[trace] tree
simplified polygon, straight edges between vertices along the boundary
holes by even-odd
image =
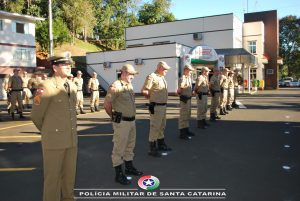
[[[142,6],[141,10],[139,10],[138,15],[139,21],[144,24],[153,24],[157,23],[174,21],[175,19],[174,15],[171,13],[169,11],[171,4],[171,0],[153,0],[152,4],[147,3]]]
[[[70,42],[71,38],[70,39],[70,34],[67,26],[63,21],[63,20],[59,18],[54,20],[53,21],[53,44],[54,48],[66,42]],[[36,23],[36,40],[39,44],[41,47],[42,51],[48,52],[49,50],[49,21],[42,21]]]
[[[85,31],[85,35],[90,32],[90,30],[94,27],[95,23],[94,10],[93,10],[89,0],[65,0],[62,5],[63,11],[64,11],[64,15],[63,15],[72,34],[73,38],[72,42],[74,45],[75,39],[75,37],[77,33],[82,33],[84,29]]]
[[[300,30],[300,19],[295,16],[287,16],[283,18],[279,21],[280,27],[280,32],[279,36],[280,44],[280,55],[283,59],[283,63],[284,63],[283,67],[280,69],[283,74],[287,68],[288,76],[296,77],[299,78],[300,76],[300,34],[299,36]]]

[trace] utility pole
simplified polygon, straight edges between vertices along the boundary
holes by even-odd
[[[48,4],[49,20],[49,34],[50,50],[50,56],[53,56],[53,42],[52,27],[52,5],[51,0],[48,0]]]

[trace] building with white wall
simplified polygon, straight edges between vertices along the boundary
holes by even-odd
[[[177,88],[179,78],[183,69],[185,56],[194,46],[209,46],[220,52],[225,58],[225,67],[236,68],[241,69],[245,79],[251,79],[251,73],[255,75],[256,79],[264,79],[263,67],[264,57],[264,35],[263,22],[253,22],[245,24],[231,13],[227,14],[203,17],[181,20],[170,22],[126,28],[125,35],[126,49],[117,51],[97,52],[87,53],[86,58],[89,72],[95,71],[99,74],[100,82],[105,89],[117,78],[117,71],[121,68],[124,63],[136,64],[135,65],[140,74],[133,81],[135,93],[139,93],[147,75],[155,71],[157,63],[161,60],[166,61],[172,68],[166,77],[169,93],[175,93]],[[257,51],[254,55],[250,53],[248,47],[248,41],[256,40],[256,48]],[[196,67],[206,65],[205,63],[191,63]],[[217,67],[217,62],[209,65],[212,68]]]
[[[36,66],[36,55],[35,32],[35,21],[40,20],[45,20],[42,18],[40,18],[3,11],[0,10],[0,83],[1,85],[4,75],[12,73],[14,68],[21,68],[31,73]],[[2,99],[3,91],[0,95],[0,99]]]

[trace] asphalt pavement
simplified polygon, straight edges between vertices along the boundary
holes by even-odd
[[[126,187],[114,182],[114,172],[111,161],[112,139],[112,128],[108,117],[103,110],[92,114],[88,110],[88,100],[86,100],[85,108],[88,113],[78,116],[78,124],[79,144],[76,181],[76,192],[77,200],[122,200],[126,199],[151,200],[178,200],[197,199],[206,200],[219,199],[235,201],[300,201],[300,187],[299,163],[300,145],[300,88],[285,88],[271,91],[260,91],[251,95],[243,95],[238,98],[240,109],[235,109],[216,123],[211,122],[208,129],[204,130],[196,128],[196,102],[194,98],[192,112],[191,129],[196,135],[191,141],[179,140],[177,127],[178,115],[178,97],[170,96],[167,111],[167,126],[165,132],[166,143],[174,150],[159,158],[154,158],[147,155],[148,149],[149,114],[145,106],[146,100],[142,97],[136,97],[137,109],[137,138],[134,163],[137,168],[143,171],[145,175],[152,175],[159,179],[160,183],[157,189],[150,191],[141,189],[138,184],[139,177],[132,177],[132,183]],[[40,134],[29,119],[30,110],[25,110],[26,119],[22,120],[11,121],[10,117],[5,111],[3,100],[0,106],[2,110],[0,126],[0,201],[42,201],[43,173]],[[130,191],[136,194],[129,195]],[[214,192],[222,192],[220,195]]]

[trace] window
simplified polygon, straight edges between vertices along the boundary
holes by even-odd
[[[251,52],[249,53],[256,54],[256,41],[249,41],[248,44],[248,50]]]
[[[13,57],[13,59],[16,61],[27,61],[32,59],[32,54],[30,50],[28,49],[18,49],[14,52]]]
[[[250,69],[250,76],[251,80],[256,79],[257,78],[257,74],[256,69]]]
[[[16,33],[27,34],[29,34],[29,24],[22,23],[18,22],[13,22],[12,25],[12,31]]]
[[[0,31],[3,31],[3,20],[0,19]]]

